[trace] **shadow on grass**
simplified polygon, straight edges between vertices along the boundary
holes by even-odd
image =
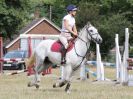
[[[42,91],[42,92],[55,92],[55,93],[58,93],[58,92],[65,92],[65,88],[47,88],[47,89],[35,89],[35,91]],[[77,89],[70,89],[71,92],[77,92],[78,90]],[[79,91],[80,91],[80,90]]]

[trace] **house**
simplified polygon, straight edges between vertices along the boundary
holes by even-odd
[[[53,35],[59,35],[60,31],[60,28],[54,24],[54,23],[47,19],[48,18],[42,17],[44,18],[39,18],[34,20],[29,24],[21,30],[20,30],[19,34],[38,34]],[[6,46],[6,48],[7,52],[12,50],[16,50],[20,48],[20,37],[18,37],[15,39]]]

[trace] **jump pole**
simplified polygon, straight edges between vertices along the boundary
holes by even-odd
[[[128,74],[127,70],[128,64],[127,60],[129,56],[129,29],[127,28],[125,28],[125,48],[123,57],[123,61],[121,67],[122,65],[122,71],[121,82],[123,85],[127,85],[128,83]]]
[[[119,47],[119,35],[117,33],[115,36],[115,40],[116,50],[116,54],[115,52],[116,56],[116,78],[117,82],[120,82],[121,76],[121,57]]]
[[[99,44],[96,44],[96,64],[97,68],[96,66],[97,70],[97,74],[96,72],[97,80],[98,81],[104,81],[105,80],[104,73],[104,68],[102,60],[101,62],[101,57]],[[80,76],[81,80],[82,78],[86,78],[86,70],[85,65],[81,65],[80,72]],[[87,61],[86,62],[87,64]]]
[[[80,67],[80,79],[83,80],[87,79],[87,78],[86,65],[85,65],[87,61],[85,58]]]
[[[0,58],[3,58],[3,39],[4,38],[0,37]],[[0,61],[0,73],[3,73],[3,63],[4,62]]]
[[[96,59],[97,65],[96,63],[97,67],[97,79],[98,81],[102,81],[105,80],[104,75],[104,69],[103,64],[101,60],[101,57],[99,44],[96,44]]]

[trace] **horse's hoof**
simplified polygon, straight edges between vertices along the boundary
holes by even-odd
[[[57,83],[53,84],[53,88],[56,88],[56,84]]]
[[[35,85],[35,86],[38,90],[40,86],[40,81],[38,81]]]
[[[31,87],[31,82],[29,82],[27,86],[30,87]]]
[[[67,90],[66,93],[69,94],[71,93],[70,90]]]
[[[65,92],[68,94],[72,93],[71,92],[70,89],[68,89],[66,90],[65,88]]]
[[[39,89],[40,85],[36,84],[35,85],[36,89]]]
[[[68,83],[65,89],[66,93],[67,91],[67,94],[70,89],[70,83]]]

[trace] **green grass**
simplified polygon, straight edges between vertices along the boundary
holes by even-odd
[[[65,93],[64,90],[64,88],[66,87],[53,89],[52,86],[58,79],[54,77],[43,77],[42,76],[41,81],[42,79],[40,89],[37,90],[35,87],[27,87],[27,83],[28,83],[30,79],[25,75],[27,74],[20,74],[12,76],[1,75],[0,78],[0,99],[133,99],[133,87],[124,86],[120,85],[116,85],[112,82],[94,82],[92,81],[96,78],[90,75],[90,79],[89,79],[85,81],[78,81],[74,79],[72,83],[71,89],[71,93],[69,94]],[[105,68],[105,73],[106,77],[113,79],[115,79],[115,72],[114,68]],[[53,74],[55,74],[59,75],[59,69],[55,69],[53,72]],[[96,69],[92,68],[90,69],[96,71],[94,70]]]

